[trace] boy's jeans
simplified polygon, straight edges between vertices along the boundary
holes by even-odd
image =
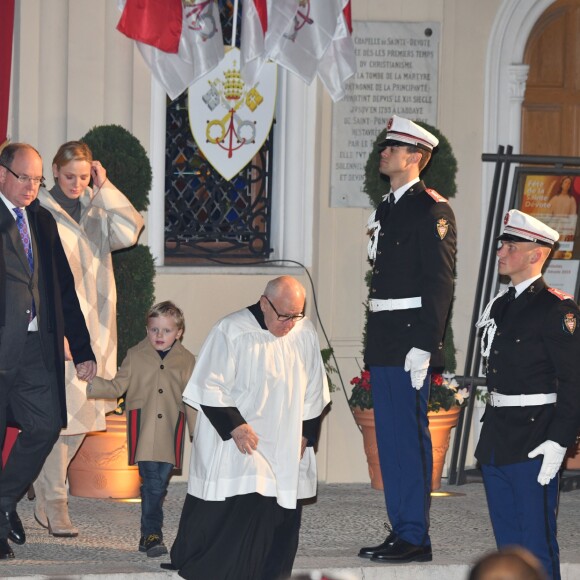
[[[162,505],[166,492],[173,465],[170,463],[151,461],[140,461],[138,464],[139,473],[142,479],[141,492],[142,505],[141,526],[141,535],[146,538],[151,534],[159,534],[162,538],[163,514]]]

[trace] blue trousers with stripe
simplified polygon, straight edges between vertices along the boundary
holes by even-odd
[[[414,545],[430,545],[429,530],[429,518],[432,464],[432,450],[427,417],[427,406],[429,394],[429,374],[422,388],[418,391],[412,387],[409,373],[401,367],[370,366],[375,419],[375,426],[387,512],[392,528],[400,538]]]
[[[490,464],[481,465],[490,516],[498,548],[514,545],[522,546],[532,552],[541,562],[552,580],[560,580],[559,549],[556,536],[557,530],[556,519],[558,503],[559,476],[554,477],[545,487],[536,482],[542,464],[542,458],[501,466]]]

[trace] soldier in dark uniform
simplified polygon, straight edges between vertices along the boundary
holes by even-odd
[[[374,262],[370,294],[365,363],[370,367],[377,439],[387,510],[392,530],[381,545],[361,548],[359,556],[386,563],[431,561],[432,555],[429,533],[429,520],[432,454],[427,415],[429,388],[428,366],[443,366],[442,341],[453,295],[456,236],[455,218],[447,200],[434,191],[427,189],[419,176],[439,141],[433,135],[409,120],[394,116],[388,122],[386,140],[380,144],[380,172],[389,176],[392,189],[368,221],[372,233],[369,245],[369,258]]]
[[[498,548],[510,545],[521,545],[537,556],[552,579],[560,579],[558,543],[556,537],[556,520],[559,480],[558,473],[567,448],[575,440],[580,424],[580,331],[578,323],[580,313],[571,296],[547,286],[541,275],[542,268],[559,236],[557,232],[535,218],[517,210],[510,210],[504,220],[504,229],[499,238],[501,244],[497,252],[499,274],[510,278],[509,288],[489,303],[477,324],[484,329],[482,340],[482,354],[487,361],[487,382],[490,398],[484,414],[482,431],[475,455],[481,464],[490,515]]]

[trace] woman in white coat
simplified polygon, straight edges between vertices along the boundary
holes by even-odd
[[[40,204],[50,211],[57,223],[59,234],[75,280],[75,286],[91,337],[91,345],[96,356],[99,375],[109,379],[115,376],[117,365],[116,292],[111,252],[134,245],[143,226],[143,219],[130,202],[107,178],[106,171],[98,161],[93,160],[91,151],[85,143],[73,141],[61,145],[54,159],[52,169],[56,185],[49,191],[41,188],[39,195]],[[35,519],[54,536],[70,537],[78,535],[78,531],[71,522],[68,511],[67,468],[88,432],[106,430],[105,413],[115,408],[117,401],[89,400],[86,396],[86,384],[77,379],[73,363],[66,362],[66,390],[68,421],[34,485],[36,494]],[[93,189],[87,186],[92,176]]]

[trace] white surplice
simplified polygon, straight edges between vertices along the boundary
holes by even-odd
[[[249,425],[254,429],[259,439],[257,449],[251,454],[241,454],[232,438],[224,442],[202,411],[198,414],[193,442],[187,493],[207,501],[222,501],[229,497],[256,492],[265,496],[276,497],[279,505],[288,509],[296,508],[296,500],[316,495],[317,470],[313,448],[308,446],[301,461],[302,422],[320,416],[330,397],[317,334],[311,322],[306,318],[296,323],[292,331],[284,337],[276,337],[260,325],[249,309],[243,309],[224,318],[214,326],[201,349],[193,374],[183,394],[184,401],[199,410],[202,405],[216,407],[236,407]]]

